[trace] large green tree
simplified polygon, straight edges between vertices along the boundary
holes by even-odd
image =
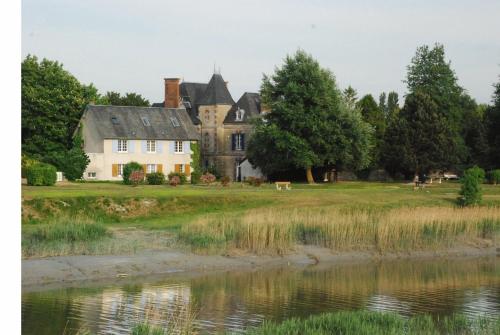
[[[500,168],[500,81],[494,85],[494,91],[492,103],[494,104],[485,110],[484,121],[486,134],[488,145],[488,158],[489,168]]]
[[[372,168],[378,167],[380,160],[380,152],[386,128],[386,118],[384,114],[385,102],[385,94],[381,96],[380,101],[378,106],[371,93],[361,98],[356,104],[357,109],[360,111],[364,121],[370,124],[374,129],[374,144],[372,152]]]
[[[49,153],[64,153],[73,147],[73,134],[85,107],[89,103],[98,99],[97,89],[92,85],[81,84],[77,79],[63,68],[62,64],[45,59],[39,61],[37,57],[28,55],[22,63],[21,69],[22,109],[22,153],[42,161],[47,161]]]
[[[274,74],[270,76],[264,75],[261,91],[262,102],[269,110],[262,120],[257,121],[254,133],[249,142],[247,153],[249,160],[268,174],[292,168],[300,168],[305,170],[308,182],[313,183],[312,167],[337,166],[347,166],[357,168],[365,168],[369,163],[369,151],[371,147],[371,129],[356,112],[350,113],[343,100],[332,73],[320,67],[319,63],[303,51],[299,50],[292,56],[287,56],[284,65],[276,69]]]
[[[108,105],[121,106],[142,106],[146,107],[150,106],[150,102],[139,94],[135,93],[126,93],[122,96],[119,92],[108,91],[99,101],[100,104]]]
[[[407,68],[408,69],[406,81],[409,93],[422,92],[429,96],[437,106],[437,111],[444,117],[444,121],[451,130],[454,141],[453,146],[449,148],[450,154],[455,156],[455,162],[459,163],[465,161],[467,156],[467,148],[463,140],[465,111],[469,106],[462,104],[468,100],[463,98],[466,94],[464,90],[458,83],[458,79],[455,73],[451,67],[451,62],[446,60],[444,46],[440,44],[435,44],[432,48],[426,45],[419,47]]]
[[[417,91],[406,96],[405,104],[397,119],[392,122],[385,135],[383,157],[387,170],[392,173],[402,172],[408,175],[412,173],[427,173],[432,170],[446,168],[455,163],[456,158],[450,150],[453,145],[452,131],[442,114],[438,111],[438,106],[430,96],[423,92]]]

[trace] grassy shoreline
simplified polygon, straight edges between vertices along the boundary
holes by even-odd
[[[258,188],[235,183],[228,187],[213,186],[209,187],[185,185],[177,188],[166,186],[146,186],[133,187],[110,183],[68,183],[53,187],[23,187],[22,219],[23,257],[38,257],[64,255],[134,253],[143,249],[164,250],[171,248],[191,248],[196,251],[221,251],[232,248],[258,253],[285,253],[298,243],[323,246],[336,250],[374,250],[379,252],[416,250],[447,247],[465,240],[480,245],[495,245],[500,228],[500,187],[484,185],[485,205],[471,209],[457,209],[455,203],[459,187],[456,183],[433,184],[424,190],[414,191],[411,185],[398,183],[345,182],[340,184],[294,185],[292,191],[276,191],[272,184]],[[74,240],[82,223],[102,225],[101,233],[89,238]],[[66,229],[66,234],[53,234],[51,230],[62,231],[64,223],[73,229]],[[63,238],[51,238],[56,235]]]

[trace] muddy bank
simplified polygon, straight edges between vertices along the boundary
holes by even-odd
[[[171,275],[181,273],[190,275],[203,274],[216,271],[241,271],[258,269],[266,267],[324,265],[347,262],[360,262],[388,260],[401,258],[418,259],[424,258],[457,257],[500,256],[500,249],[494,246],[486,248],[478,248],[463,246],[445,250],[429,251],[418,251],[407,253],[401,253],[381,254],[373,252],[334,252],[330,249],[311,246],[297,246],[293,252],[283,256],[271,255],[238,254],[230,255],[197,255],[189,252],[173,251],[145,251],[134,255],[84,256],[70,256],[52,257],[40,259],[28,259],[22,261],[22,282],[23,290],[37,290],[46,287],[54,287],[86,281],[111,281],[127,279],[140,276]]]

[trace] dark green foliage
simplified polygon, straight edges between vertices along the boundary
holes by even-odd
[[[444,118],[438,111],[438,107],[428,95],[422,92],[417,92],[408,95],[398,118],[391,123],[385,135],[383,154],[383,160],[386,168],[390,173],[402,172],[406,174],[415,173],[427,173],[431,170],[447,168],[454,163],[453,146],[453,139],[452,132]]]
[[[493,96],[493,105],[485,111],[484,120],[486,131],[486,136],[489,148],[488,149],[488,164],[490,168],[500,168],[500,81],[494,85],[495,90]]]
[[[165,177],[163,173],[159,172],[154,172],[156,173],[152,173],[146,174],[146,179],[148,184],[151,185],[161,185],[165,183]]]
[[[202,174],[199,172],[195,172],[197,171],[193,172],[192,172],[190,177],[191,184],[198,184],[200,183],[200,179]]]
[[[23,154],[22,153],[21,160],[21,176],[22,178],[26,178],[28,168],[35,164],[40,163],[40,162],[27,156]]]
[[[73,147],[69,150],[58,152],[49,153],[45,160],[56,166],[63,172],[66,179],[73,181],[77,179],[81,179],[84,172],[90,160],[86,154],[83,149],[83,145],[82,140],[80,136],[75,136],[73,143]]]
[[[22,126],[22,152],[32,158],[43,161],[47,155],[53,152],[65,152],[72,148],[72,136],[84,109],[87,104],[97,99],[98,95],[97,90],[91,85],[87,86],[82,84],[73,76],[63,68],[62,64],[45,59],[39,61],[37,57],[28,55],[21,65]]]
[[[347,107],[352,110],[353,109],[355,108],[357,100],[357,93],[355,89],[350,86],[343,91],[343,98]]]
[[[271,111],[265,115],[265,121],[257,121],[254,133],[248,144],[247,156],[252,164],[259,167],[266,174],[294,168],[299,168],[310,172],[312,167],[319,167],[327,165],[349,165],[359,169],[368,166],[371,137],[371,129],[361,119],[358,113],[348,111],[341,93],[336,86],[335,79],[331,72],[323,68],[309,55],[299,50],[292,56],[287,56],[284,65],[276,70],[272,76],[264,76],[261,88],[262,103]],[[312,176],[308,172],[308,179],[311,183]]]
[[[455,315],[440,318],[436,322],[430,315],[418,315],[407,319],[395,313],[385,313],[360,310],[362,311],[344,311],[311,316],[305,319],[292,318],[278,324],[266,322],[258,328],[247,331],[247,335],[327,335],[331,334],[354,335],[398,335],[402,334],[413,335],[421,334],[432,335],[447,334],[476,335],[496,334],[500,329],[500,323],[498,319],[486,319],[480,318],[471,320],[463,315]]]
[[[187,177],[185,173],[177,172],[172,172],[168,174],[168,180],[171,181],[173,177],[177,176],[179,178],[179,182],[181,185],[186,183],[187,181]]]
[[[500,184],[500,169],[496,169],[496,170],[489,171],[488,175],[487,175],[489,183],[493,184],[495,185]]]
[[[130,177],[133,171],[143,171],[143,169],[142,165],[136,162],[128,162],[123,168],[123,176],[122,174],[123,179],[123,183],[129,185],[131,184]]]
[[[460,196],[458,199],[460,205],[464,206],[477,205],[481,203],[482,197],[481,183],[484,182],[485,176],[484,170],[476,166],[472,167],[474,168],[470,168],[465,171],[463,176],[460,181],[462,185],[460,192]]]
[[[126,93],[123,97],[117,92],[109,91],[99,100],[99,104],[107,105],[122,106],[142,106],[146,107],[150,106],[150,102],[139,94],[135,93]]]
[[[55,167],[49,164],[41,163],[36,163],[29,166],[26,170],[26,176],[28,185],[35,186],[49,186],[54,185],[57,179],[56,171]]]
[[[408,68],[407,77],[406,81],[410,94],[419,91],[429,96],[432,101],[436,104],[437,108],[436,112],[440,114],[453,139],[451,147],[448,147],[449,156],[453,158],[452,160],[454,164],[458,164],[466,159],[467,151],[462,135],[465,115],[465,110],[470,107],[467,96],[462,87],[458,86],[458,80],[454,72],[451,68],[450,62],[445,60],[445,53],[443,45],[435,44],[433,49],[426,45],[419,47]]]
[[[487,137],[487,131],[485,125],[484,118],[485,112],[488,107],[484,105],[477,105],[471,98],[466,99],[469,106],[465,111],[465,116],[466,122],[464,123],[463,132],[464,142],[468,149],[467,158],[466,156],[465,164],[469,166],[476,164],[482,166],[489,167],[489,160],[488,156],[489,152],[489,147]]]
[[[377,168],[380,162],[381,148],[383,144],[383,141],[386,128],[386,119],[384,109],[386,108],[385,103],[385,95],[381,96],[381,106],[377,105],[377,104],[371,94],[366,95],[357,102],[356,106],[360,111],[364,121],[371,125],[374,129],[374,134],[373,149],[371,153],[372,161],[371,168]]]

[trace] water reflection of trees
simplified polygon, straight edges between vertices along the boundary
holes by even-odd
[[[374,296],[378,297],[378,304],[385,303],[385,309],[395,310],[405,314],[412,314],[430,311],[440,314],[447,314],[461,310],[467,299],[466,295],[474,294],[479,286],[498,285],[499,279],[494,267],[494,259],[486,262],[449,260],[432,262],[405,261],[337,266],[321,270],[313,268],[306,270],[281,269],[266,271],[235,273],[204,277],[193,280],[191,284],[192,292],[200,302],[200,306],[211,306],[208,310],[201,310],[199,317],[221,320],[237,306],[242,306],[250,314],[265,315],[269,318],[279,320],[292,316],[300,316],[329,311],[375,307]],[[384,301],[383,296],[390,297]]]

